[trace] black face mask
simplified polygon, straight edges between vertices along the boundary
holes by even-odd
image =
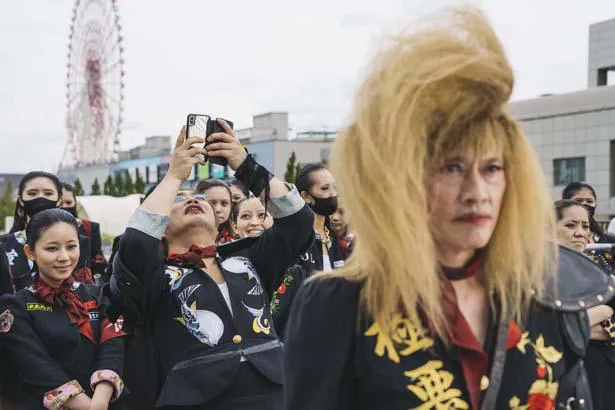
[[[57,201],[50,200],[42,197],[40,197],[27,201],[23,201],[24,208],[26,215],[30,218],[36,214],[42,211],[50,209],[57,208]]]
[[[338,205],[337,196],[334,196],[326,198],[318,198],[314,197],[314,204],[310,204],[310,206],[315,213],[322,216],[329,216],[336,212]]]
[[[77,209],[75,205],[74,207],[66,208],[61,208],[64,210],[70,213],[76,218],[77,218]]]

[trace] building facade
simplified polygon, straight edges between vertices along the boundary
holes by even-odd
[[[513,116],[520,120],[526,134],[536,149],[554,200],[561,198],[561,192],[568,183],[575,181],[585,181],[595,188],[597,195],[596,217],[605,219],[615,216],[615,80],[612,75],[615,71],[615,19],[607,21],[590,26],[589,77],[589,88],[581,91],[555,95],[544,95],[539,98],[515,102],[509,104],[509,110]]]

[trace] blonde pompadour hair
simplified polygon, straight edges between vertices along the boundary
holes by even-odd
[[[375,321],[386,328],[395,314],[401,313],[418,320],[420,311],[428,319],[433,331],[446,340],[446,323],[441,302],[442,281],[430,228],[425,182],[432,164],[468,150],[482,155],[496,149],[503,153],[507,186],[495,231],[485,249],[484,282],[493,309],[496,299],[503,312],[511,312],[520,321],[534,294],[545,292],[545,279],[556,272],[555,225],[552,204],[543,173],[534,151],[518,124],[505,110],[513,88],[513,73],[502,46],[483,13],[471,6],[446,11],[444,24],[397,36],[375,58],[369,74],[358,92],[350,124],[339,134],[332,151],[330,164],[339,186],[356,240],[353,254],[344,267],[329,274],[363,282],[362,301]]]

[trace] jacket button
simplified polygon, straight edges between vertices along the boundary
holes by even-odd
[[[233,336],[232,340],[234,344],[240,344],[242,342],[242,338],[241,335],[237,334],[238,335]]]
[[[480,382],[480,390],[483,391],[487,390],[487,389],[489,386],[489,379],[487,376],[483,375]]]

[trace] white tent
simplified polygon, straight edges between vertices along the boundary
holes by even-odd
[[[116,236],[124,232],[132,214],[140,204],[141,194],[133,194],[125,197],[115,197],[103,195],[91,196],[80,196],[78,200],[86,215],[82,215],[81,211],[79,216],[83,216],[101,225],[101,233]]]

